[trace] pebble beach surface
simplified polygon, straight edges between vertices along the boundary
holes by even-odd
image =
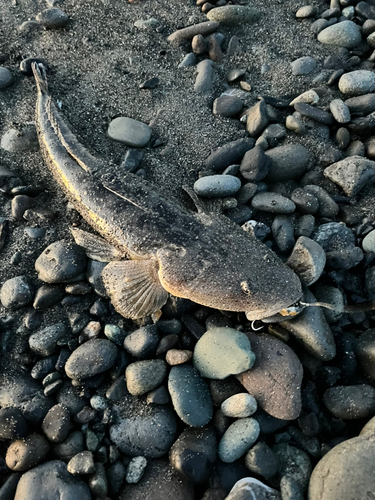
[[[1,24],[0,67],[0,500],[80,499],[131,500],[357,500],[374,497],[375,421],[375,312],[363,311],[360,304],[375,298],[375,1],[319,0],[311,4],[293,0],[190,1],[138,0],[124,4],[123,0],[60,1],[0,0]],[[83,144],[118,177],[126,170],[151,182],[167,197],[174,197],[193,211],[194,205],[182,187],[189,187],[204,207],[215,208],[275,252],[301,279],[304,303],[327,303],[331,308],[307,307],[292,320],[280,315],[272,320],[249,322],[244,313],[219,311],[170,296],[159,317],[134,322],[115,313],[100,275],[107,263],[94,260],[72,238],[70,227],[93,231],[65,198],[42,159],[35,127],[36,88],[31,75],[32,60],[46,65],[51,97]],[[237,251],[228,247],[228,259]]]

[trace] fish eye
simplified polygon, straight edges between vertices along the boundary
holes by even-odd
[[[249,288],[248,282],[246,281],[242,281],[240,285],[242,290],[246,295],[250,295],[251,293],[250,289]]]

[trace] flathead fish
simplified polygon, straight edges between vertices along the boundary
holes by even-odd
[[[44,66],[32,63],[38,92],[36,118],[40,146],[50,171],[78,212],[102,237],[77,229],[72,231],[76,242],[85,248],[88,257],[108,263],[101,273],[106,290],[116,310],[125,317],[135,319],[151,315],[160,309],[166,302],[169,294],[188,299],[206,306],[222,310],[244,312],[250,320],[263,319],[282,311],[286,314],[295,309],[291,306],[302,297],[300,279],[268,247],[250,235],[223,215],[208,213],[204,201],[194,196],[198,212],[189,211],[175,200],[164,197],[155,186],[126,171],[119,178],[108,172],[108,165],[91,155],[73,134],[61,116],[49,95]]]

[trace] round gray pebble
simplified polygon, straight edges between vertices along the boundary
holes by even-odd
[[[344,94],[349,95],[361,95],[370,93],[375,90],[375,73],[371,71],[365,70],[357,70],[345,74],[341,76],[338,86],[340,91]]]
[[[34,288],[30,281],[28,277],[24,276],[18,276],[5,281],[0,291],[0,300],[2,304],[5,308],[13,309],[17,309],[22,307],[28,304],[33,300],[34,294]]]
[[[221,406],[221,410],[226,417],[237,418],[241,418],[250,417],[257,409],[257,403],[254,397],[247,393],[240,393],[232,396],[227,399],[223,402]]]
[[[242,418],[231,424],[222,437],[218,446],[218,455],[221,460],[226,463],[231,463],[243,456],[251,447],[259,437],[260,429],[258,422],[252,418]]]
[[[213,175],[211,176],[206,176],[199,179],[194,183],[194,190],[197,195],[210,198],[213,197],[221,197],[230,196],[238,192],[241,186],[241,181],[236,177],[229,175]]]
[[[272,213],[281,214],[289,214],[294,212],[297,206],[289,199],[277,193],[269,192],[257,193],[252,199],[251,202],[252,207],[258,210]]]
[[[13,77],[11,73],[8,69],[4,67],[0,67],[0,90],[3,90],[8,87],[14,82]]]
[[[104,339],[92,339],[79,346],[71,355],[67,361],[65,367],[66,374],[72,379],[76,379],[81,380],[102,373],[110,368],[115,362],[118,352],[117,348],[111,341]]]
[[[151,360],[139,361],[131,364],[126,368],[125,377],[128,391],[134,396],[140,396],[158,387],[163,381],[167,373],[167,366],[164,360],[156,359]]]
[[[350,49],[355,47],[361,42],[362,38],[360,27],[351,21],[344,21],[339,23],[335,24],[324,29],[318,34],[318,41],[324,44],[333,45]]]
[[[292,73],[292,74],[297,76],[300,75],[307,75],[311,73],[316,69],[317,63],[315,59],[309,56],[305,56],[296,60],[291,63]]]
[[[118,117],[110,122],[108,129],[108,136],[115,141],[121,142],[131,147],[144,147],[149,141],[151,137],[151,130],[149,126],[143,123],[128,117]]]

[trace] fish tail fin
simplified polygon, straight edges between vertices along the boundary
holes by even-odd
[[[46,70],[43,64],[40,63],[32,62],[31,66],[35,79],[38,91],[41,94],[47,94],[48,92],[48,87],[46,74]]]

